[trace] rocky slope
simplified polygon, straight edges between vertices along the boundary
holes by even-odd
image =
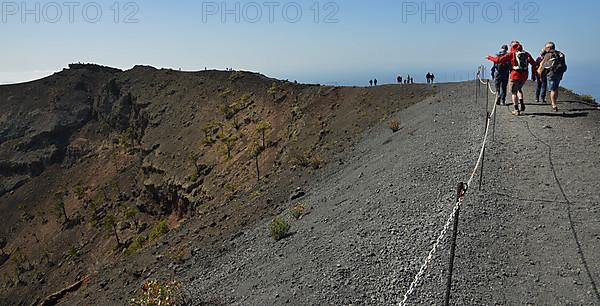
[[[281,215],[292,222],[292,236],[277,243],[268,237],[266,222],[223,245],[223,255],[209,265],[201,265],[210,258],[197,255],[189,270],[180,273],[196,301],[216,300],[228,305],[388,305],[400,302],[454,206],[457,183],[468,179],[479,153],[486,111],[485,96],[479,98],[479,104],[473,101],[475,82],[437,85],[438,94],[401,112],[402,130],[394,135],[382,126],[371,129],[351,153],[346,165],[328,169],[308,186],[309,195],[300,201],[309,209],[309,214],[296,221],[288,211]],[[570,305],[594,305],[600,301],[596,284],[600,276],[598,216],[600,201],[595,182],[600,170],[595,165],[600,144],[599,132],[600,107],[582,102],[577,95],[563,90],[559,113],[551,113],[549,105],[530,103],[523,117],[511,116],[509,107],[499,107],[494,138],[490,138],[484,164],[484,182],[480,191],[476,180],[470,189],[460,215],[452,297],[452,304],[483,305],[553,304]],[[449,253],[447,235],[427,271],[408,301],[410,305],[443,304]],[[528,85],[526,95],[532,97],[532,88]]]
[[[315,305],[332,304],[386,305],[399,303],[453,207],[456,183],[467,180],[478,155],[486,109],[484,96],[473,102],[476,82],[450,84],[381,86],[373,88],[328,87],[296,84],[251,73],[210,71],[191,73],[140,67],[125,72],[85,64],[30,84],[1,87],[0,104],[18,116],[2,116],[3,158],[3,178],[15,181],[0,199],[0,228],[7,241],[0,271],[3,278],[0,304],[27,305],[83,279],[82,287],[61,299],[63,305],[127,304],[148,278],[180,280],[195,305]],[[598,229],[599,197],[595,187],[600,112],[597,106],[584,103],[576,94],[562,90],[559,113],[549,113],[550,106],[530,103],[524,117],[512,117],[506,107],[499,108],[495,133],[486,152],[482,190],[472,185],[461,210],[452,297],[455,304],[599,304],[598,286],[600,271]],[[16,105],[28,103],[25,88],[50,82],[63,89],[70,79],[86,78],[85,91],[59,114],[62,133],[52,132],[35,148],[28,139],[44,133],[44,121],[18,121],[45,103],[33,103],[20,114]],[[429,305],[441,303],[444,295],[449,243],[445,240],[408,303]],[[53,158],[40,158],[35,172],[14,166],[26,153],[56,147]],[[277,215],[291,223],[291,234],[278,242],[269,237],[268,224]],[[398,118],[400,130],[392,133],[388,123]],[[49,215],[62,202],[66,214]],[[58,99],[47,90],[38,100]],[[300,219],[289,208],[305,208]],[[90,109],[80,122],[77,109]],[[530,84],[525,95],[532,97]]]
[[[346,164],[347,153],[370,126],[388,126],[391,115],[433,94],[434,90],[424,85],[354,88],[305,85],[271,79],[255,73],[214,71],[180,72],[139,66],[127,71],[93,65],[77,64],[48,78],[24,84],[0,86],[0,198],[1,232],[7,243],[0,268],[2,304],[29,304],[84,278],[89,279],[82,288],[63,301],[68,304],[92,304],[127,300],[134,295],[143,279],[162,275],[165,257],[180,269],[197,254],[218,254],[223,243],[286,209],[289,198],[302,197],[306,192],[301,188],[327,167]]]

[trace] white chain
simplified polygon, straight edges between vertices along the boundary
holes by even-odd
[[[452,221],[459,207],[461,202],[459,200],[455,205],[453,210],[437,239],[420,269],[416,275],[413,281],[410,285],[408,291],[404,295],[402,300],[399,305],[402,306],[406,305],[406,302],[408,298],[413,292],[423,275],[432,259],[438,247],[442,240],[445,236]]]
[[[459,208],[463,198],[461,198],[456,203],[442,230],[438,236],[436,241],[412,282],[403,297],[403,300],[398,304],[401,306],[405,306],[409,296],[413,293],[427,268],[432,260],[435,253],[438,247],[441,243],[447,232],[449,227]],[[466,185],[468,190],[483,160],[484,152],[488,137],[491,120],[487,120],[486,130],[477,162],[473,171]],[[497,96],[498,93],[492,90],[489,81],[483,82],[480,77],[480,71],[479,69],[477,76],[480,82],[488,87],[493,94]],[[494,115],[496,111],[496,104],[494,104],[490,117]]]

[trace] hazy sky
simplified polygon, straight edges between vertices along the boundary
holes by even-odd
[[[238,69],[257,71],[270,76],[307,82],[324,82],[338,80],[342,83],[351,83],[363,74],[386,74],[391,80],[396,72],[437,71],[465,73],[484,61],[483,56],[497,51],[500,45],[517,38],[535,55],[547,40],[554,40],[567,55],[569,64],[600,68],[600,61],[596,51],[600,49],[600,40],[598,34],[600,5],[598,1],[413,1],[390,0],[294,1],[118,1],[119,15],[113,1],[85,1],[67,5],[62,2],[41,1],[11,2],[2,1],[0,30],[2,41],[0,52],[0,82],[22,81],[60,70],[71,62],[91,62],[127,69],[137,64],[196,70],[231,67]],[[223,22],[221,13],[223,8],[231,11]],[[422,17],[423,9],[431,12]],[[240,10],[236,14],[236,2]],[[29,12],[23,16],[24,8]]]

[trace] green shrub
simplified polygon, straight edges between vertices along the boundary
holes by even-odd
[[[188,178],[189,181],[193,183],[197,182],[197,181],[199,178],[199,174],[197,170],[194,170],[194,171]]]
[[[82,200],[84,198],[85,194],[85,189],[79,183],[75,188],[75,193],[78,200]]]
[[[123,147],[128,148],[130,145],[133,138],[133,128],[129,127],[118,136],[118,144]]]
[[[145,236],[141,235],[139,236],[137,236],[130,245],[129,245],[124,254],[125,256],[129,256],[136,252],[143,247],[144,243],[145,243],[147,238]]]
[[[76,258],[78,254],[78,250],[76,246],[77,245],[72,245],[66,252],[65,250],[64,256],[68,259],[72,259]]]
[[[585,102],[592,103],[596,103],[596,99],[592,96],[587,94],[580,96],[583,101]]]
[[[274,240],[278,241],[286,237],[291,227],[288,222],[284,219],[280,217],[276,217],[268,226],[270,235]]]
[[[149,241],[152,241],[160,237],[169,231],[167,220],[168,219],[163,219],[157,223],[150,231],[148,237]]]

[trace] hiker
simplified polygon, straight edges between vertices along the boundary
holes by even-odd
[[[547,87],[548,83],[547,78],[547,74],[543,70],[540,74],[537,69],[532,72],[533,78],[536,82],[535,94],[536,98],[536,103],[540,103],[540,96],[542,100],[542,103],[546,104]],[[541,67],[541,64],[546,53],[545,48],[542,48],[540,55],[536,59],[537,67]]]
[[[374,79],[374,86],[377,86],[378,81],[376,80],[378,79]]]
[[[560,83],[564,75],[567,70],[567,66],[565,56],[562,52],[556,50],[555,43],[553,42],[548,42],[545,47],[546,52],[538,70],[538,74],[546,74],[548,82],[548,86],[550,91],[550,96],[553,112],[557,112],[558,110],[557,102]]]
[[[518,116],[526,109],[522,95],[519,97],[519,91],[521,91],[529,76],[528,68],[531,64],[532,69],[536,69],[536,63],[531,54],[523,50],[522,45],[516,40],[511,46],[510,52],[502,56],[488,56],[487,59],[498,64],[508,63],[512,66],[509,78],[509,89],[512,95],[513,104],[515,109],[512,112],[513,115]]]
[[[373,80],[370,80],[369,83],[372,88],[373,85]]]
[[[426,75],[426,80],[427,84],[430,84],[431,78],[431,74],[428,72]]]
[[[402,84],[402,80],[403,82],[402,77],[403,76],[398,76],[397,78],[397,82],[400,84]]]
[[[411,76],[410,80],[410,84],[414,84],[414,80]]]
[[[501,104],[506,105],[507,88],[509,79],[510,71],[510,64],[508,63],[499,64],[495,63],[492,68],[492,78],[494,79],[496,91],[498,94],[495,102],[497,106]],[[503,45],[497,55],[499,57],[506,55],[508,52],[508,45]]]
[[[431,84],[433,84],[435,79],[435,76],[432,72],[430,77],[431,79]]]

